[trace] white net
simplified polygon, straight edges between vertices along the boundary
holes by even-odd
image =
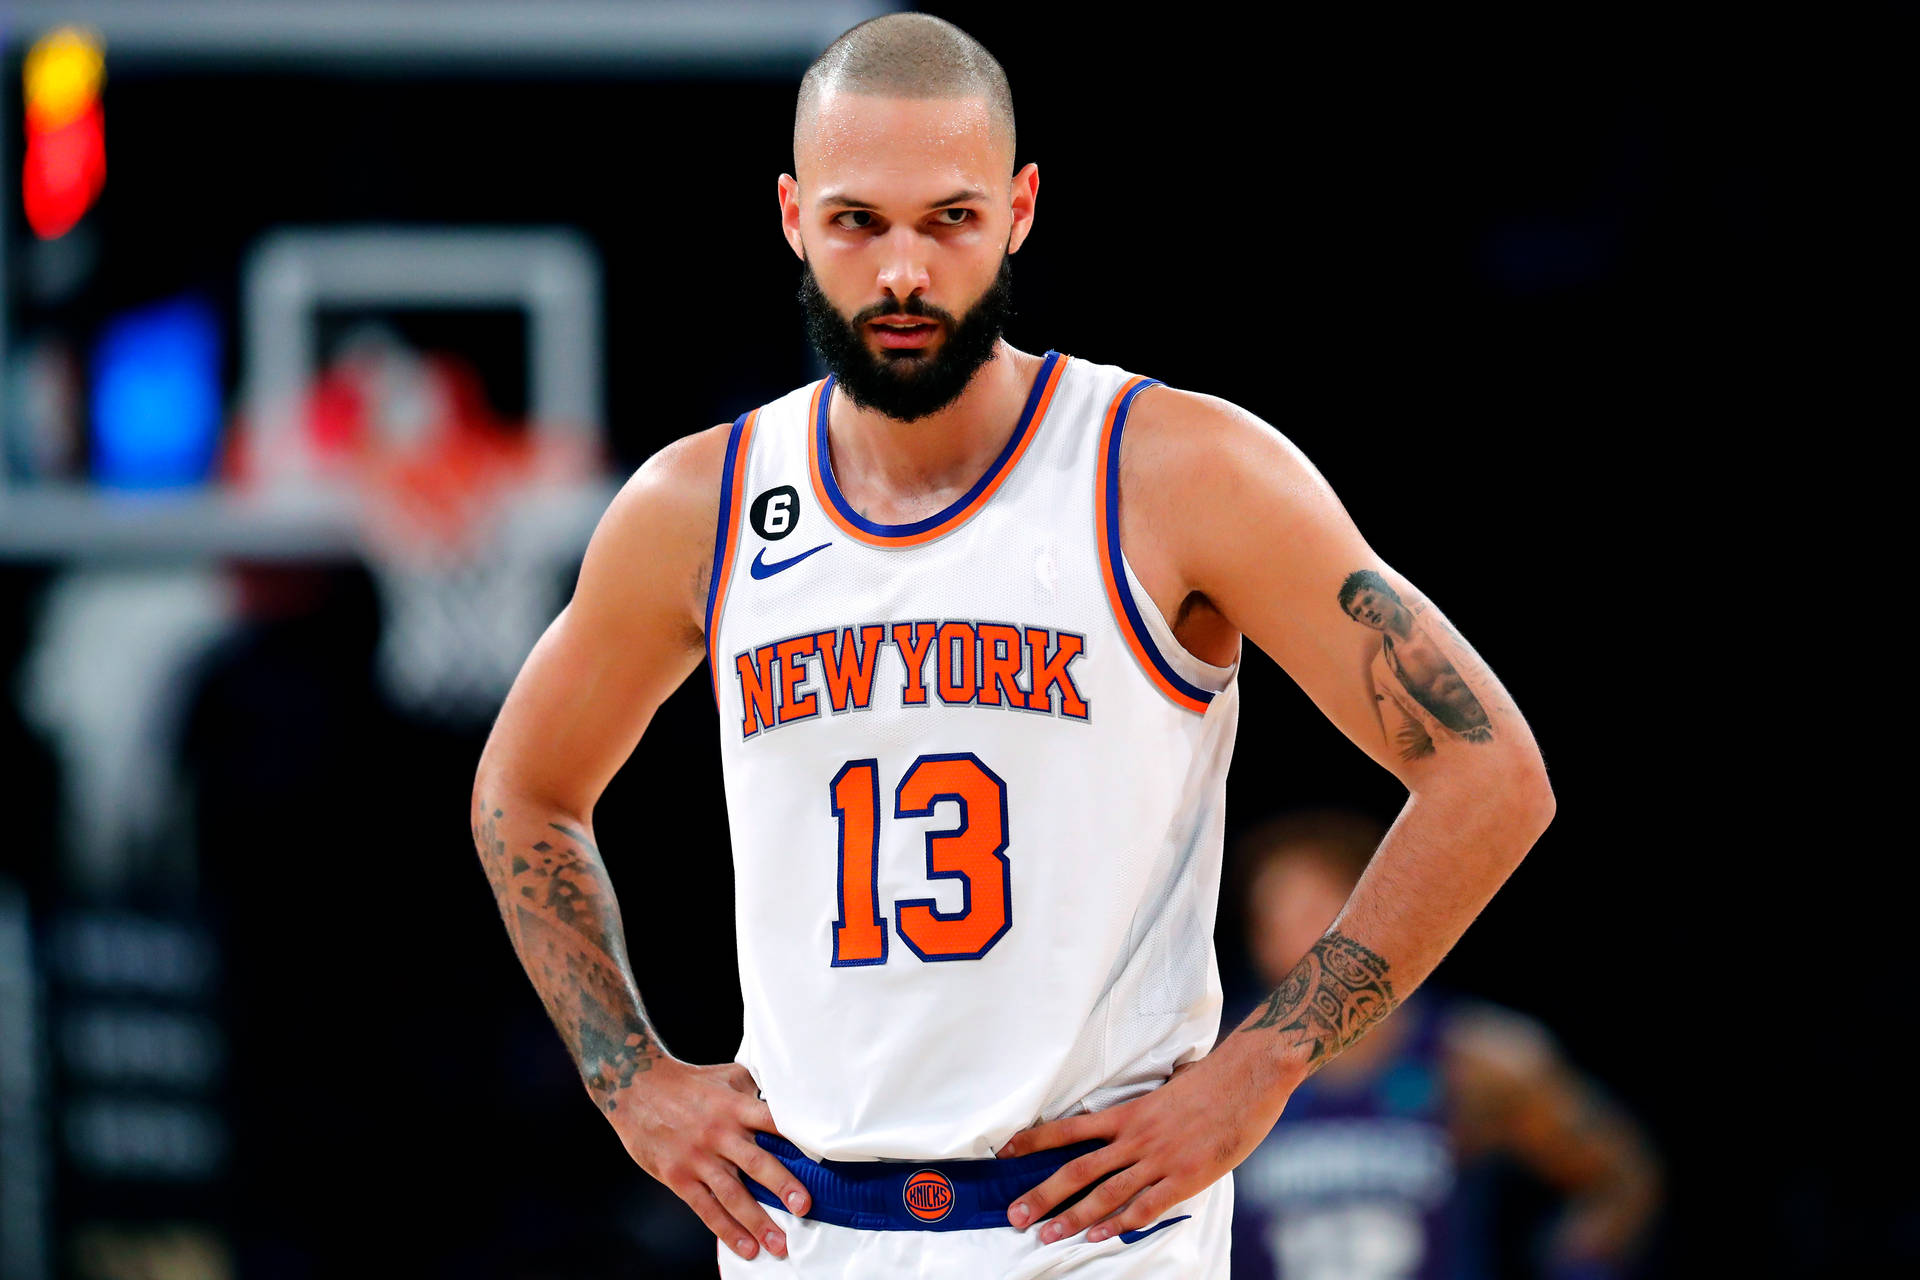
[[[397,502],[391,489],[368,503],[371,569],[379,592],[383,622],[377,660],[379,675],[391,700],[409,713],[453,725],[485,723],[498,709],[528,652],[563,604],[571,573],[598,517],[612,495],[609,483],[548,483],[496,476],[457,487],[450,506],[422,513],[417,487]]]
[[[448,556],[438,562],[417,557],[380,557],[372,562],[384,617],[377,658],[379,676],[391,700],[410,713],[449,723],[482,723],[497,710],[527,653],[560,605],[561,567],[505,549],[477,557]]]

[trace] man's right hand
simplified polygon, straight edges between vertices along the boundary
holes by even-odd
[[[657,709],[706,658],[705,611],[730,424],[721,424],[668,445],[637,471],[614,499],[589,542],[572,599],[531,651],[500,711],[476,772],[472,815],[475,840],[509,936],[595,1102],[636,1163],[686,1201],[726,1247],[749,1259],[763,1247],[784,1256],[787,1241],[739,1179],[742,1170],[805,1213],[811,1200],[789,1172],[753,1141],[753,1130],[776,1131],[749,1073],[737,1064],[697,1066],[666,1057],[640,1003],[624,948],[624,929],[607,870],[592,842],[590,818],[605,787],[633,751]],[[653,1066],[637,1073],[640,1056]]]
[[[746,1260],[755,1257],[761,1244],[777,1257],[786,1256],[786,1238],[740,1180],[743,1172],[776,1194],[795,1215],[804,1215],[810,1207],[809,1195],[787,1168],[754,1141],[753,1130],[779,1134],[747,1068],[737,1063],[700,1066],[666,1058],[613,1095],[611,1109],[604,1113],[634,1161],[686,1202],[722,1243]]]

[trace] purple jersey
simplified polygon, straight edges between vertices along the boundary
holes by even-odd
[[[1442,1280],[1456,1273],[1448,1221],[1457,1181],[1455,1154],[1446,1123],[1440,1055],[1441,1000],[1412,1000],[1396,1016],[1412,1020],[1397,1051],[1366,1079],[1335,1081],[1324,1075],[1312,1077],[1293,1094],[1273,1131],[1235,1172],[1233,1280]]]

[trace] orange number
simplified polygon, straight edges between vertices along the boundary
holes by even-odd
[[[908,947],[923,961],[981,959],[1011,927],[1008,811],[1005,783],[970,752],[921,756],[913,762],[896,790],[895,818],[929,818],[943,802],[958,805],[957,826],[925,835],[926,876],[930,879],[958,879],[962,886],[962,904],[954,912],[941,912],[932,897],[895,902],[895,928]],[[877,881],[878,810],[877,763],[872,759],[848,761],[830,785],[832,809],[839,826],[839,913],[834,924],[833,967],[884,964],[888,953],[886,925],[879,912]]]
[[[833,967],[883,964],[887,957],[887,931],[878,909],[877,894],[878,793],[876,761],[870,759],[849,761],[834,778],[830,788],[833,812],[839,823],[839,915],[834,923]]]

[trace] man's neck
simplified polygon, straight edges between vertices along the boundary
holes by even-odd
[[[982,366],[960,397],[945,409],[909,424],[857,406],[836,386],[829,409],[829,443],[834,479],[851,504],[864,515],[888,523],[902,523],[932,514],[973,485],[1001,451],[1017,425],[1042,359],[1016,350],[1003,340],[996,345],[994,357]]]

